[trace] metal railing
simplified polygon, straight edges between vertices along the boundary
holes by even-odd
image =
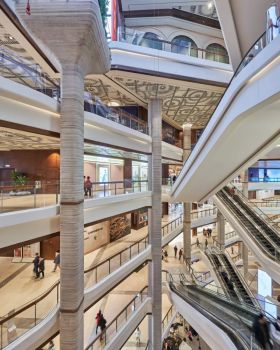
[[[192,220],[197,219],[203,218],[211,216],[213,216],[217,215],[217,208],[215,207],[213,208],[205,209],[191,212],[191,218]]]
[[[117,123],[127,127],[145,134],[149,134],[148,126],[147,122],[143,120],[138,118],[122,109],[123,108],[116,108],[105,105],[99,98],[93,95],[89,92],[85,91],[84,96],[84,107],[85,111],[90,112]]]
[[[29,181],[21,185],[10,182],[0,182],[0,213],[12,211],[16,211],[49,206],[59,204],[60,200],[60,181]],[[106,197],[123,194],[134,193],[138,193],[148,191],[148,180],[142,180],[138,181],[130,180],[125,180],[123,181],[99,182],[93,182],[89,188],[84,188],[85,199]]]
[[[109,275],[135,256],[146,249],[149,243],[148,240],[148,236],[147,236],[125,248],[120,251],[97,264],[89,268],[84,271],[84,276],[85,288],[89,288],[89,285],[93,285],[97,283],[104,278]]]
[[[173,305],[171,305],[171,306],[168,310],[162,321],[162,332],[163,334],[168,325],[170,321],[173,317],[174,315],[175,309]]]
[[[128,322],[129,317],[134,313],[148,296],[148,288],[146,285],[118,314],[106,327],[103,331],[99,334],[86,346],[85,350],[94,350],[101,349],[105,348],[107,344],[111,341],[116,334],[123,325]]]
[[[118,41],[138,46],[140,46],[152,49],[156,49],[161,51],[170,52],[182,55],[218,62],[222,63],[229,64],[229,59],[228,55],[221,52],[217,52],[210,50],[202,49],[195,46],[189,43],[185,45],[174,42],[172,42],[158,38],[153,38],[145,37],[146,33],[130,28],[121,28],[119,31]]]
[[[250,201],[250,203],[254,203],[257,207],[280,207],[280,200],[269,200],[257,201],[253,200],[255,201]]]
[[[11,310],[8,315],[0,318],[0,349],[4,349],[8,345],[21,336],[31,328],[35,326],[41,322],[48,314],[50,314],[59,303],[60,297],[60,288],[59,290],[60,281],[57,281],[53,286],[37,298],[31,301],[26,304],[15,310]],[[18,326],[15,329],[15,324],[21,325],[21,319],[28,319],[28,327],[26,328]]]
[[[166,236],[168,234],[181,225],[182,225],[183,221],[183,214],[181,214],[181,215],[170,222],[163,226],[162,227],[162,237]]]

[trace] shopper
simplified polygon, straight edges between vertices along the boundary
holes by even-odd
[[[92,183],[89,175],[88,177],[87,175],[86,180],[84,183],[84,186],[86,190],[85,193],[85,195],[91,197],[92,195]]]
[[[36,252],[35,257],[33,261],[33,266],[34,264],[33,271],[36,278],[37,278],[38,275],[39,263],[40,258],[38,252],[37,254]]]
[[[174,247],[174,255],[176,259],[177,257],[177,253],[178,249],[176,245]]]
[[[86,176],[84,176],[84,195],[87,196],[86,183]]]
[[[138,347],[141,345],[141,332],[139,327],[138,326],[135,332],[135,336],[137,348]]]
[[[208,241],[206,237],[205,242],[205,250],[207,250],[208,245]]]
[[[183,250],[182,247],[179,251],[179,260],[180,262],[183,255]]]
[[[172,180],[174,185],[175,181],[176,183],[176,178],[177,178],[175,174],[174,173]]]
[[[44,276],[45,266],[45,259],[42,257],[40,257],[39,266],[39,276],[41,279],[44,278],[45,274]],[[41,278],[40,276],[41,274]]]
[[[165,262],[168,262],[168,258],[167,260],[168,256],[167,250],[165,250],[164,253],[164,258]]]
[[[57,250],[55,256],[53,263],[54,261],[54,267],[53,272],[55,272],[58,266],[60,270],[60,252],[61,251]]]
[[[272,347],[270,343],[269,334],[269,330],[268,323],[266,319],[263,314],[259,314],[256,318],[253,324],[253,332],[257,341],[258,341],[263,348],[263,349],[268,350],[272,349]]]
[[[201,246],[200,245],[200,242],[198,237],[197,236],[196,243],[197,247]]]
[[[96,335],[98,331],[99,326],[100,328],[100,323],[99,325],[101,317],[103,316],[101,310],[99,310],[98,313],[97,313],[95,318],[96,322]]]
[[[104,340],[103,339],[103,334],[106,328],[106,324],[107,322],[103,315],[102,313],[99,321],[99,325],[101,329],[101,332],[100,341]]]

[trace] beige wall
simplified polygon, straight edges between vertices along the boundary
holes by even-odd
[[[112,164],[110,166],[110,171],[111,181],[123,181],[124,177],[124,169],[122,165],[118,165]]]
[[[96,180],[96,164],[91,162],[84,162],[84,175],[86,176],[90,176],[92,181],[95,182]]]
[[[84,228],[84,254],[90,253],[91,252],[99,248],[104,245],[109,243],[110,239],[109,234],[109,221],[106,221],[90,226]]]

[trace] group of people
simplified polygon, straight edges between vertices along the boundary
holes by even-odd
[[[45,264],[45,259],[42,257],[37,253],[36,252],[33,262],[33,270],[35,277],[35,279],[42,278],[40,279],[44,278]]]
[[[33,261],[33,270],[35,277],[35,279],[41,279],[45,277],[45,259],[38,254],[40,253],[36,253],[34,258]],[[54,273],[57,269],[57,267],[60,268],[60,252],[58,249],[55,254],[54,261],[54,267],[53,271]]]
[[[203,228],[203,236],[210,238],[212,234],[212,229],[210,228],[206,228],[208,229]]]
[[[103,314],[100,309],[97,314],[95,318],[96,322],[96,334],[97,334],[99,327],[101,330],[100,341],[104,340],[103,339],[103,334],[106,327],[106,323],[107,323],[106,319],[105,319]]]
[[[177,253],[178,253],[178,258],[180,262],[183,256],[183,250],[184,249],[180,248],[179,253],[178,252],[178,248],[175,244],[174,249],[174,257],[177,258]]]
[[[84,176],[84,195],[87,197],[92,197],[92,182],[90,176]]]

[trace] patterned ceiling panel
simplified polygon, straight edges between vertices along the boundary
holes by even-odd
[[[97,97],[101,99],[104,103],[108,104],[113,101],[118,103],[118,104],[122,106],[129,105],[134,105],[136,104],[134,100],[120,93],[118,90],[107,83],[104,82],[100,79],[92,80],[94,79],[86,79],[85,82],[85,90],[91,93],[93,97]]]
[[[143,100],[147,103],[150,98],[161,98],[163,101],[163,110],[166,116],[181,125],[185,123],[191,123],[194,128],[203,128],[212,114],[222,95],[222,93],[216,91],[195,89],[184,86],[179,86],[142,81],[136,79],[117,76],[114,78],[119,84],[127,89],[139,98]]]
[[[55,138],[43,135],[35,134],[23,131],[15,130],[7,128],[0,127],[0,151],[19,150],[30,150],[59,149],[60,145],[60,140]]]

